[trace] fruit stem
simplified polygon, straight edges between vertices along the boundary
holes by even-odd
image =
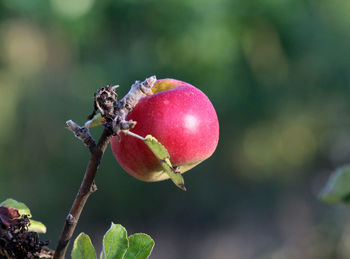
[[[146,139],[141,136],[128,130],[121,131],[125,134],[128,135],[129,135],[136,138],[141,140],[144,141],[146,141],[144,140]]]

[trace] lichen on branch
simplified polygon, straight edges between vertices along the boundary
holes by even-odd
[[[80,126],[70,119],[66,122],[68,129],[72,131],[76,137],[80,139],[91,151],[95,148],[96,144],[89,131],[89,127],[98,110],[103,119],[102,121],[105,127],[110,128],[114,135],[119,135],[121,131],[130,130],[136,125],[136,122],[131,120],[126,120],[127,115],[132,111],[142,97],[152,95],[152,88],[157,79],[156,76],[152,76],[142,81],[135,81],[128,93],[119,101],[117,99],[118,96],[115,90],[119,87],[119,85],[111,86],[104,86],[95,92],[94,97],[94,108],[92,113],[88,117],[89,121],[83,126]]]
[[[143,81],[144,82],[137,81],[132,85],[130,90],[117,104],[115,108],[115,117],[113,120],[112,128],[113,126],[113,132],[117,135],[119,135],[120,131],[124,130],[128,130],[132,128],[137,124],[131,120],[127,121],[126,118],[128,114],[132,111],[142,97],[154,94],[151,90],[156,81],[156,76],[152,76]]]
[[[73,132],[75,136],[81,140],[89,149],[92,152],[96,145],[95,141],[91,135],[90,136],[89,128],[88,128],[84,126],[82,127],[77,124],[73,121],[72,120],[68,120],[66,123],[67,126],[69,130]]]

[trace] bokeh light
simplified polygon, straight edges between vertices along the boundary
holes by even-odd
[[[60,15],[70,18],[77,18],[82,16],[88,13],[91,8],[93,7],[94,1],[95,0],[51,0],[52,6],[55,12],[56,12]]]
[[[30,74],[35,73],[43,69],[44,66],[47,59],[47,49],[45,37],[38,27],[25,21],[8,21],[7,23],[3,24],[2,29],[3,48],[4,62],[8,65],[9,69],[21,74]]]

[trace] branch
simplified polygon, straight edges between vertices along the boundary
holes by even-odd
[[[118,135],[123,130],[128,130],[132,128],[137,124],[133,120],[126,121],[127,116],[133,109],[137,104],[141,98],[148,95],[152,95],[153,93],[151,89],[156,81],[156,76],[152,76],[148,78],[143,82],[137,81],[132,85],[130,90],[127,95],[124,96],[117,104],[115,111],[115,117],[113,121],[113,129],[114,133]]]
[[[65,255],[69,242],[73,234],[81,213],[87,200],[91,193],[92,193],[98,189],[94,183],[95,176],[99,166],[102,157],[105,151],[112,136],[112,131],[106,127],[102,134],[96,147],[92,150],[90,159],[82,182],[77,195],[74,201],[71,209],[66,219],[64,227],[60,237],[58,245],[55,252],[54,259],[63,259]]]
[[[81,127],[77,124],[71,120],[67,120],[66,124],[69,130],[73,132],[76,137],[78,138],[89,148],[90,152],[94,152],[93,151],[96,146],[95,140],[94,140],[90,134],[89,129],[88,127]]]
[[[90,194],[97,190],[94,180],[101,160],[106,149],[113,135],[118,135],[121,130],[126,130],[131,128],[137,123],[125,120],[128,114],[137,104],[143,96],[152,94],[151,88],[156,81],[156,77],[152,76],[143,82],[135,81],[127,95],[118,102],[117,102],[115,90],[117,86],[110,87],[110,86],[103,87],[95,93],[94,104],[94,111],[89,117],[93,117],[98,108],[102,116],[106,120],[105,128],[97,144],[91,136],[89,132],[88,126],[81,127],[72,121],[67,121],[67,126],[74,134],[78,138],[88,147],[91,153],[90,160],[80,187],[66,220],[55,252],[54,259],[64,259],[67,249],[84,206]]]

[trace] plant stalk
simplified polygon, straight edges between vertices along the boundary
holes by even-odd
[[[80,187],[77,194],[70,211],[67,217],[54,255],[54,259],[64,259],[68,246],[73,234],[79,219],[81,213],[87,200],[91,193],[97,190],[97,188],[94,182],[95,177],[101,160],[110,140],[112,136],[112,132],[109,128],[105,128],[99,140],[97,145],[91,150],[91,154],[89,162],[83,179]]]

